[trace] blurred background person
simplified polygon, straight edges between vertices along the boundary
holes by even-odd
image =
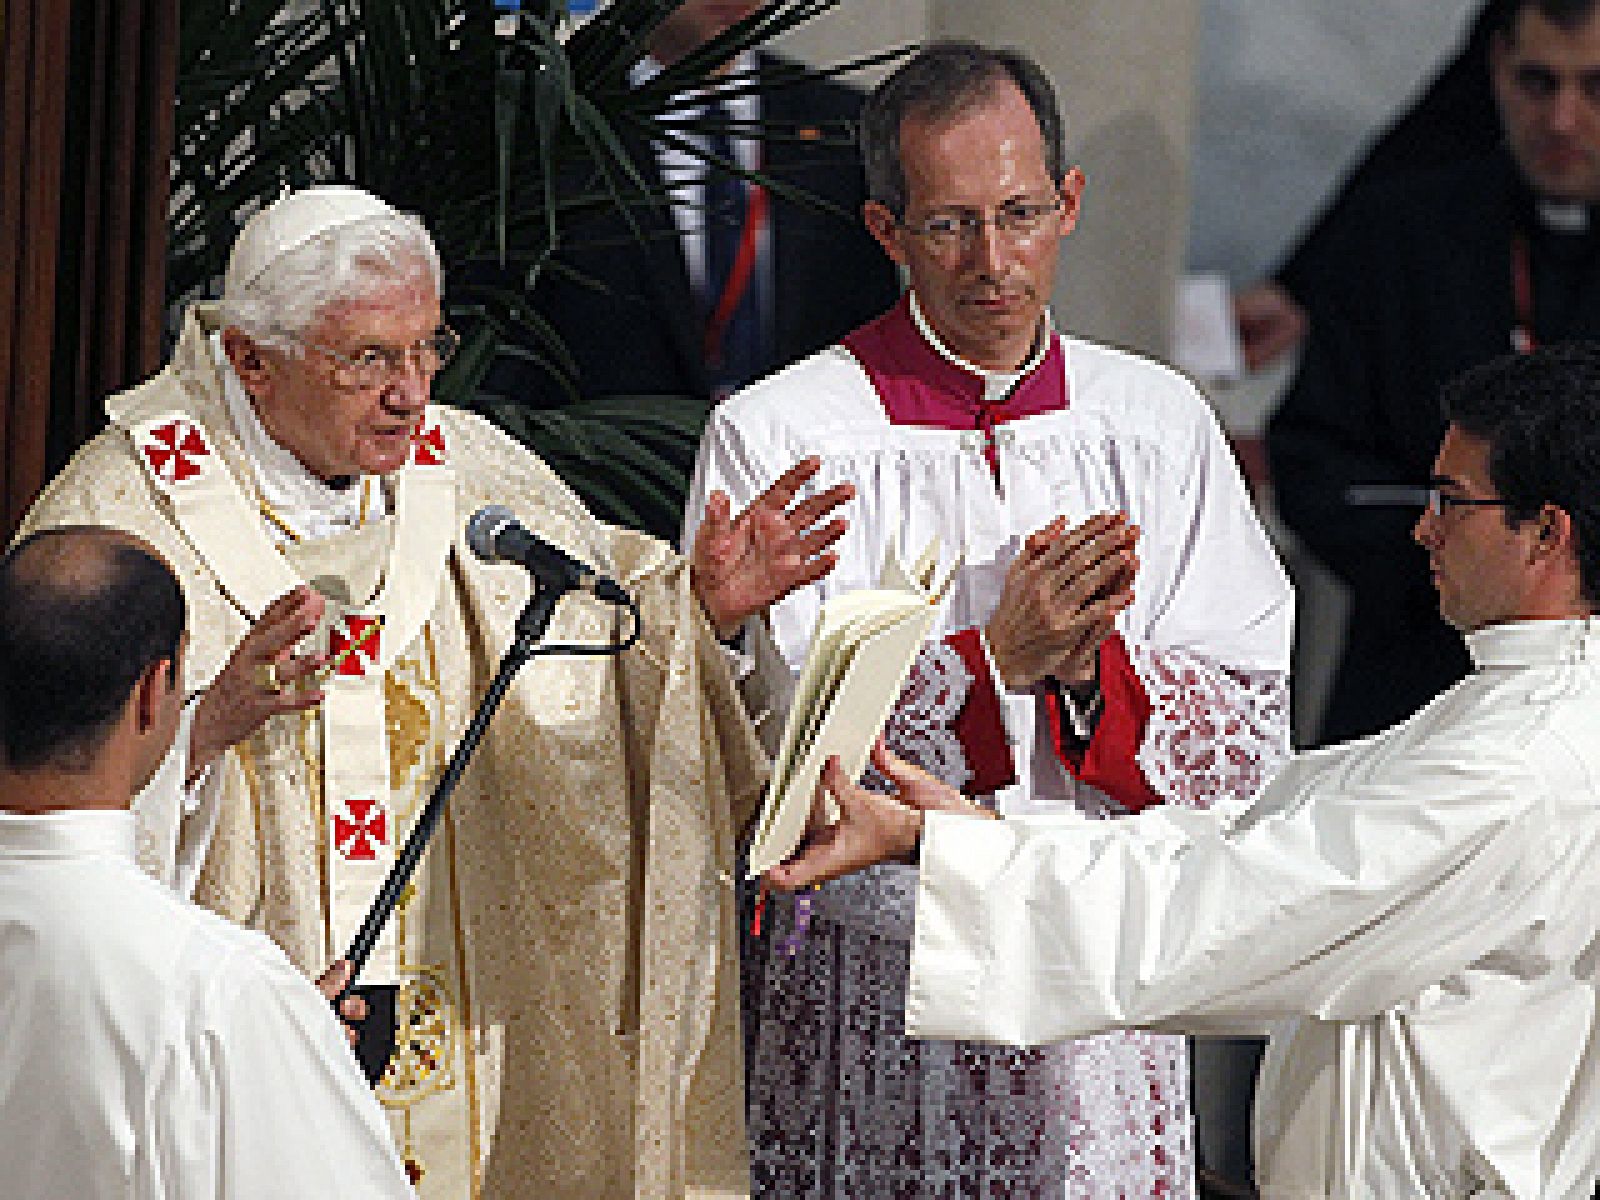
[[[688,93],[676,113],[684,145],[626,137],[633,161],[647,184],[670,194],[670,204],[637,206],[631,211],[643,238],[614,209],[575,225],[539,276],[532,301],[573,359],[576,392],[582,397],[672,395],[711,400],[831,342],[892,302],[900,287],[894,271],[872,244],[857,219],[865,192],[853,135],[862,93],[831,80],[799,78],[795,64],[760,50],[744,53],[723,65],[721,91]],[[685,0],[662,20],[649,40],[650,55],[632,73],[635,87],[648,83],[761,6],[756,0]],[[567,394],[549,360],[527,354],[504,354],[493,368],[484,389],[534,408],[559,405]],[[834,211],[797,201],[707,165],[704,154],[813,194]]]
[[[1307,329],[1304,297],[1315,294],[1319,270],[1339,270],[1337,261],[1328,261],[1327,241],[1352,196],[1374,183],[1400,174],[1446,166],[1490,153],[1502,142],[1502,132],[1490,78],[1490,38],[1514,0],[1491,0],[1480,8],[1461,47],[1414,101],[1367,146],[1354,166],[1339,180],[1333,195],[1267,278],[1235,294],[1235,309],[1246,366],[1255,371],[1268,366],[1299,345]]]
[[[1504,142],[1484,155],[1374,183],[1352,196],[1329,230],[1313,293],[1305,296],[1311,324],[1298,373],[1267,434],[1276,501],[1286,524],[1349,586],[1352,613],[1318,740],[1335,740],[1372,732],[1406,716],[1468,669],[1466,652],[1437,614],[1424,556],[1407,536],[1415,512],[1400,505],[1352,506],[1352,488],[1414,485],[1424,478],[1443,423],[1433,399],[1444,380],[1499,353],[1600,335],[1600,234],[1591,218],[1600,190],[1600,6],[1592,0],[1524,0],[1501,7],[1490,37],[1489,69]]]

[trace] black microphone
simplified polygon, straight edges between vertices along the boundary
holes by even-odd
[[[626,606],[631,602],[627,592],[613,580],[597,572],[523,526],[510,509],[502,505],[487,505],[470,516],[466,529],[466,542],[473,552],[484,562],[508,562],[521,565],[531,573],[539,586],[552,588],[559,592],[586,591],[603,601]]]

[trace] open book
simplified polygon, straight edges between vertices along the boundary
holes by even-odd
[[[919,650],[931,632],[937,609],[960,562],[938,571],[938,544],[933,542],[908,572],[891,546],[877,588],[837,595],[824,604],[797,684],[749,854],[748,874],[752,879],[794,854],[802,837],[826,759],[836,754],[847,777],[857,779],[867,764],[871,745],[886,723]]]

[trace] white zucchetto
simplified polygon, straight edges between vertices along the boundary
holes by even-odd
[[[398,215],[398,211],[377,196],[350,185],[318,185],[287,194],[252,216],[245,224],[232,247],[224,279],[224,296],[238,296],[251,285],[278,259],[326,232],[373,217]]]

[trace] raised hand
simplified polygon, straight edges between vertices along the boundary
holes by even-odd
[[[820,470],[820,460],[812,456],[786,471],[736,518],[730,518],[731,503],[723,491],[712,493],[691,550],[691,568],[694,590],[719,637],[732,637],[746,618],[763,611],[794,590],[822,578],[836,565],[837,556],[828,549],[843,535],[849,524],[841,517],[823,520],[854,496],[854,485],[841,483],[796,503],[798,492]]]
[[[197,702],[191,736],[188,770],[189,783],[230,746],[252,735],[265,721],[277,715],[312,708],[323,700],[320,689],[295,686],[313,675],[323,664],[322,656],[295,654],[295,646],[315,629],[326,605],[322,596],[303,584],[274,600],[236,646],[227,662]]]
[[[1049,675],[1068,687],[1095,681],[1101,642],[1113,632],[1115,617],[1131,603],[1138,562],[1135,547],[1139,530],[1121,513],[1099,514],[1068,530],[1064,517],[1029,535],[1007,574],[1000,600],[985,630],[991,654],[1007,689],[1024,688]]]

